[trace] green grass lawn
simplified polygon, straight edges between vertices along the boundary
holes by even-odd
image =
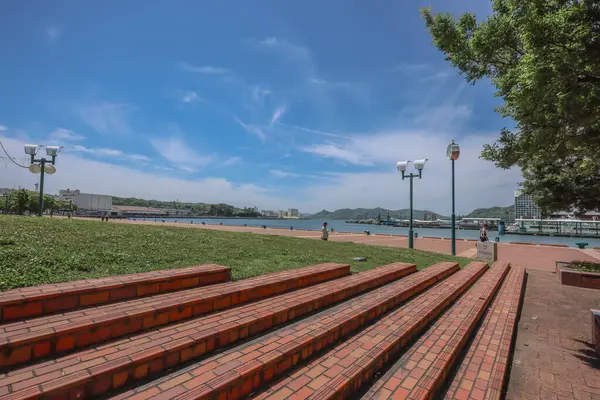
[[[325,242],[316,240],[269,235],[159,226],[132,225],[52,218],[0,216],[0,290],[49,283],[211,263],[232,267],[232,279],[240,279],[277,271],[326,262],[350,263],[355,272],[394,262],[412,262],[421,268],[443,261],[459,261],[463,266],[472,260],[422,251],[348,243]],[[368,257],[367,262],[355,262],[351,259],[358,256]]]

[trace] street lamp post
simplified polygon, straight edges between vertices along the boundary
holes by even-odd
[[[447,150],[447,157],[451,160],[452,168],[452,204],[451,227],[451,249],[452,255],[456,255],[456,241],[455,218],[455,161],[458,160],[460,153],[460,146],[453,141],[448,145]]]
[[[397,164],[397,170],[402,173],[402,181],[406,178],[410,178],[410,207],[409,230],[409,248],[414,248],[413,223],[413,178],[422,178],[422,171],[428,159],[422,159],[420,160],[415,160],[414,163],[415,168],[418,170],[418,174],[411,173],[407,174],[405,173],[411,160],[405,161],[399,161]]]
[[[29,170],[33,173],[40,173],[39,195],[38,216],[42,216],[43,212],[43,195],[44,173],[53,174],[57,171],[54,166],[56,157],[62,149],[62,146],[50,146],[26,144],[25,147],[25,153],[31,156],[31,164]],[[44,157],[35,159],[40,148],[46,147],[47,156],[51,157],[51,159],[47,159]]]

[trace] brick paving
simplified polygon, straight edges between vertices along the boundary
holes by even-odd
[[[308,359],[311,355],[372,321],[379,316],[457,270],[457,265],[453,263],[441,263],[332,308],[264,336],[210,357],[192,366],[117,397],[123,399],[136,395],[142,397],[158,391],[163,399],[192,398],[238,398],[251,392],[296,365],[299,361]],[[450,301],[452,296],[456,296],[488,268],[480,263],[474,263],[442,281],[431,290],[407,303],[413,311],[415,317],[428,318],[420,312],[426,308],[432,315],[441,305]]]
[[[595,354],[591,340],[591,326],[590,309],[600,308],[600,291],[596,290],[561,285],[557,282],[555,274],[541,271],[529,270],[523,308],[521,315],[506,398],[508,400],[553,399],[600,400],[600,358]]]
[[[409,348],[384,376],[379,379],[362,399],[382,399],[386,398],[419,399],[434,398],[438,393],[446,378],[452,369],[455,361],[462,350],[493,297],[510,267],[508,263],[495,263],[493,267],[422,335],[414,345]],[[491,363],[483,365],[485,370],[481,374],[485,387],[488,383]]]
[[[17,396],[41,384],[44,390],[57,376],[61,376],[61,384],[47,388],[46,394],[62,390],[69,385],[80,388],[96,396],[116,387],[115,380],[131,382],[179,363],[184,362],[284,323],[339,302],[417,271],[415,264],[395,263],[367,271],[242,306],[194,320],[172,325],[159,331],[152,331],[102,346],[73,354],[37,365],[12,371],[0,378],[0,387],[6,387]]]
[[[205,314],[209,312],[234,306],[272,295],[333,279],[350,274],[350,265],[327,263],[304,268],[278,272],[238,281],[191,289],[180,292],[162,294],[156,296],[89,308],[56,315],[7,324],[0,326],[0,367],[16,365],[52,354],[68,351],[140,331]]]
[[[95,305],[141,297],[159,293],[169,292],[201,285],[207,285],[229,281],[230,277],[230,267],[208,264],[192,267],[154,271],[143,273],[113,276],[104,278],[75,281],[21,288],[7,291],[0,293],[0,323],[12,321]]]
[[[444,399],[484,399],[497,400],[501,398],[503,386],[508,370],[514,336],[516,332],[518,315],[524,290],[525,270],[518,266],[513,266],[486,315],[475,337],[469,346],[467,352],[450,384]]]

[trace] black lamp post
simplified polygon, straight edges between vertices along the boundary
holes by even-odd
[[[422,159],[420,160],[415,160],[414,165],[418,172],[417,174],[411,173],[407,174],[405,173],[408,167],[408,164],[412,161],[399,161],[397,164],[397,168],[402,174],[402,179],[409,178],[410,180],[410,207],[409,230],[409,248],[414,248],[413,223],[413,178],[422,178],[422,171],[428,159]]]
[[[455,218],[455,161],[458,160],[460,153],[460,146],[453,141],[448,145],[447,150],[447,157],[451,160],[452,166],[452,204],[451,227],[451,245],[452,255],[456,255],[456,241]]]
[[[28,169],[33,173],[40,173],[39,197],[38,212],[38,216],[42,216],[43,212],[43,195],[44,173],[53,174],[57,171],[54,166],[56,157],[62,149],[62,146],[50,146],[26,144],[25,147],[25,153],[31,156],[31,164]],[[41,158],[35,158],[38,152],[41,147],[46,147],[47,156],[51,157],[51,159]]]

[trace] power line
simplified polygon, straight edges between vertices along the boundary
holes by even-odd
[[[0,146],[3,150],[9,160],[10,160],[16,165],[22,168],[28,169],[27,168],[29,167],[20,164],[18,163],[12,158],[4,147],[2,143],[2,141],[0,141]]]

